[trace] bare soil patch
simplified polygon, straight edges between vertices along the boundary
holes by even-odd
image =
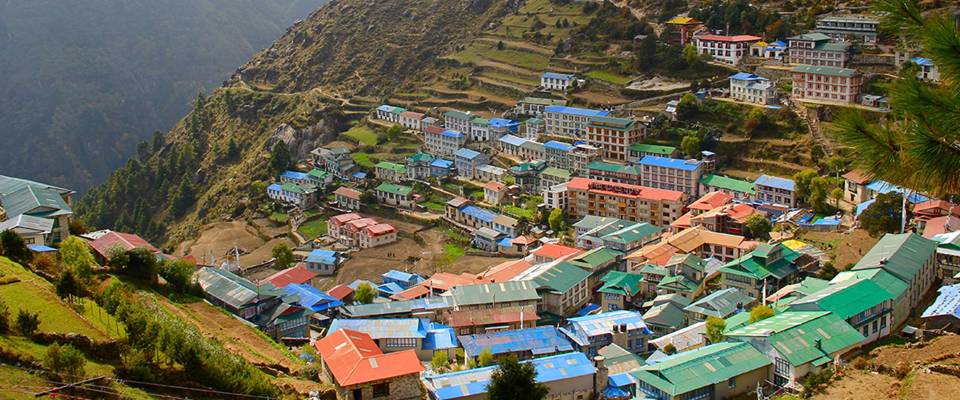
[[[210,265],[219,265],[228,259],[232,260],[234,256],[228,252],[235,246],[242,250],[240,259],[241,265],[246,266],[259,264],[271,259],[271,250],[276,244],[285,243],[291,247],[295,244],[285,236],[267,241],[260,237],[255,227],[249,225],[244,221],[232,221],[211,224],[205,227],[201,234],[195,241],[181,243],[176,252],[177,256],[193,255],[201,264]],[[273,231],[260,231],[269,237]]]
[[[950,375],[926,371],[921,369],[916,372],[906,387],[903,398],[910,399],[956,399],[960,394],[960,378]]]
[[[886,375],[873,372],[857,370],[851,370],[847,375],[836,381],[832,382],[826,391],[812,397],[812,399],[833,400],[872,400],[897,398],[900,385],[896,378]]]
[[[891,346],[878,349],[870,353],[874,357],[869,361],[873,364],[892,367],[901,362],[926,364],[937,361],[948,355],[955,355],[960,354],[960,336],[956,335],[946,335],[934,339],[926,343],[921,347]]]
[[[865,230],[857,229],[850,232],[806,232],[798,239],[818,247],[831,254],[835,267],[839,270],[845,270],[848,265],[856,263],[865,254],[878,242],[879,238],[872,238]]]

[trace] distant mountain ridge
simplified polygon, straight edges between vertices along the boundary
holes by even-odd
[[[236,66],[280,36],[290,24],[309,15],[328,0],[93,0],[81,1],[41,0],[11,0],[0,4],[0,128],[0,171],[6,174],[42,180],[83,191],[100,182],[134,153],[137,143],[150,137],[152,131],[169,129],[189,108],[190,99],[199,91],[214,87],[232,74]]]

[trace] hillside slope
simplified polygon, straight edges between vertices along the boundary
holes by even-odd
[[[235,67],[280,36],[289,25],[323,5],[327,0],[93,0],[81,2],[54,0],[0,1],[0,94],[0,172],[47,181],[83,191],[104,179],[135,151],[137,143],[149,137],[151,131],[170,129],[189,108],[189,99],[199,91],[215,87],[232,73]]]
[[[247,210],[247,195],[262,195],[263,187],[250,185],[252,181],[273,179],[268,167],[270,150],[278,139],[288,144],[295,156],[301,156],[346,128],[346,120],[341,95],[391,92],[411,73],[436,62],[435,56],[455,47],[478,32],[484,22],[502,12],[506,3],[489,0],[403,0],[385,3],[366,0],[337,0],[294,26],[270,48],[257,55],[223,87],[195,101],[193,110],[141,159],[134,159],[118,170],[104,184],[89,191],[76,210],[94,226],[135,231],[150,238],[171,243],[196,235],[202,223],[218,219],[241,217]],[[429,10],[420,16],[397,10]]]

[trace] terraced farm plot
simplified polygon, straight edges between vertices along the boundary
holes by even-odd
[[[517,13],[503,18],[502,23],[493,32],[498,35],[520,38],[529,33],[535,21],[540,20],[546,26],[536,31],[544,35],[553,35],[554,39],[564,39],[570,36],[571,31],[588,23],[594,16],[583,14],[582,3],[575,2],[565,5],[559,5],[552,3],[548,0],[527,0]],[[562,28],[556,26],[557,21],[567,19],[569,26]]]
[[[492,60],[511,65],[531,70],[538,71],[546,69],[549,64],[549,57],[539,54],[517,49],[505,48],[502,50],[497,49],[496,45],[492,45],[482,42],[475,42],[462,51],[451,57],[463,63],[474,64],[483,60]]]
[[[353,138],[365,145],[372,146],[376,145],[378,141],[378,134],[373,130],[365,125],[355,125],[342,135]]]
[[[620,75],[610,71],[600,70],[594,70],[586,73],[585,75],[588,77],[599,80],[622,86],[628,84],[632,79],[626,76]]]

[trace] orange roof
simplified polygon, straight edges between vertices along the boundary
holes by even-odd
[[[677,248],[664,241],[658,243],[645,246],[627,256],[627,259],[650,263],[658,265],[665,265],[671,257],[679,252]]]
[[[521,313],[523,322],[533,322],[539,320],[535,306],[527,306],[523,307],[511,307],[499,309],[485,310],[481,313],[474,310],[450,311],[447,314],[447,322],[450,326],[455,328],[476,326],[497,325],[513,323],[517,323],[521,321]]]
[[[277,287],[281,289],[290,284],[303,284],[308,282],[312,279],[317,276],[316,272],[311,271],[305,267],[303,263],[296,264],[296,266],[282,270],[264,279]]]
[[[697,37],[700,40],[710,41],[733,42],[737,42],[758,41],[762,39],[761,37],[750,35],[736,35],[732,36],[720,35],[704,35]]]
[[[492,282],[502,282],[507,281],[518,275],[533,266],[532,263],[523,259],[518,260],[512,260],[497,265],[490,268],[485,272],[481,274],[481,277]]]
[[[339,300],[342,300],[353,293],[353,289],[351,289],[348,285],[344,284],[339,284],[328,290],[327,294]]]
[[[728,216],[735,221],[739,223],[744,223],[751,216],[759,212],[754,208],[746,204],[736,204],[729,207],[725,211]]]
[[[952,209],[954,215],[960,215],[960,208],[945,200],[934,199],[916,204],[913,209],[914,213],[922,214],[945,215]],[[942,212],[937,212],[937,210],[942,210]]]
[[[757,246],[758,242],[746,240],[743,236],[723,233],[713,232],[701,226],[686,229],[678,233],[665,238],[659,243],[646,246],[625,257],[632,260],[649,260],[663,266],[671,255],[678,254],[690,254],[695,252],[703,245],[716,245],[747,250]]]
[[[582,252],[582,250],[566,246],[549,243],[541,246],[531,252],[534,255],[548,258],[556,260],[578,254]]]
[[[499,182],[495,181],[489,181],[484,187],[491,190],[496,191],[501,191],[505,189],[506,187],[505,185]]]
[[[530,236],[520,236],[518,237],[513,239],[512,242],[513,244],[524,245],[528,245],[537,241],[536,237]]]
[[[864,172],[859,170],[852,170],[843,175],[845,179],[849,180],[858,184],[865,184],[869,183],[872,179],[870,179],[868,175]]]
[[[938,234],[948,233],[953,231],[960,230],[960,218],[953,216],[941,216],[939,217],[932,218],[926,222],[922,235],[929,239]]]
[[[705,211],[711,210],[717,207],[719,207],[728,203],[733,199],[733,196],[719,191],[714,191],[706,194],[688,206],[689,209],[693,209]]]
[[[352,386],[370,382],[389,379],[407,375],[418,374],[424,370],[414,350],[408,350],[386,354],[383,354],[375,342],[365,333],[344,329],[340,329],[315,342],[315,346],[321,358],[337,382],[341,387]]]
[[[333,193],[336,195],[340,195],[346,197],[357,200],[359,200],[361,196],[361,192],[357,190],[347,187],[341,186],[336,189]],[[348,213],[343,215],[349,215]]]
[[[338,224],[343,224],[350,221],[359,219],[363,218],[359,214],[355,213],[345,213],[347,214],[342,214],[331,217],[330,220]]]
[[[396,231],[395,227],[389,224],[383,223],[378,223],[378,224],[366,227],[365,230],[370,234],[375,236],[380,235],[391,233]]]
[[[589,179],[589,178],[576,177],[570,180],[567,184],[568,189],[584,191],[588,191],[594,193],[609,195],[622,198],[631,198],[656,201],[680,201],[683,197],[683,192],[619,183]]]
[[[371,218],[362,218],[358,219],[352,220],[346,223],[347,227],[353,230],[359,230],[366,227],[371,226],[377,225],[379,223],[375,219]]]
[[[419,284],[414,286],[390,296],[389,297],[390,299],[398,301],[405,300],[411,300],[427,296],[430,292],[430,289],[426,286],[421,285],[423,284]]]
[[[432,288],[436,290],[446,291],[450,290],[453,286],[484,283],[484,281],[468,274],[464,274],[458,275],[446,272],[437,272],[425,281],[420,284],[425,287]]]
[[[691,212],[687,212],[677,219],[670,224],[671,227],[676,228],[687,228],[691,227],[691,220],[693,216]]]

